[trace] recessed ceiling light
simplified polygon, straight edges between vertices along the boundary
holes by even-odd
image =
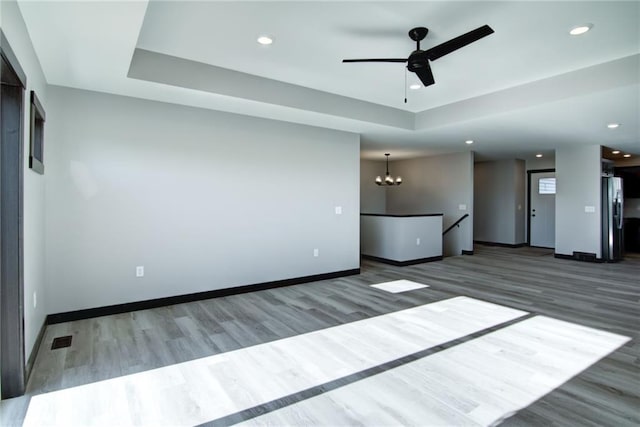
[[[535,156],[536,158],[540,158],[544,156],[541,154],[536,154]]]
[[[627,158],[631,157],[631,154],[624,154],[623,157]]]
[[[619,127],[621,125],[618,123],[609,123],[608,125],[607,123],[607,128],[611,129],[615,129]]]
[[[581,35],[587,32],[592,28],[593,28],[593,24],[585,24],[583,25],[577,26],[573,28],[569,31],[569,34],[572,35],[576,36],[577,35]]]
[[[474,143],[474,141],[472,140],[466,140],[465,143],[469,145]]]
[[[614,150],[610,153],[614,154],[618,154],[621,152],[618,150]]]
[[[258,43],[264,45],[269,45],[273,43],[273,38],[272,38],[268,36],[259,36],[257,40]]]
[[[409,87],[410,89],[415,90],[420,89],[422,86],[419,84],[411,84]]]

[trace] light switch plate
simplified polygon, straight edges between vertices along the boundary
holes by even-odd
[[[595,213],[595,206],[585,206],[584,210],[586,214],[587,213]]]
[[[467,205],[465,204],[459,204],[459,210],[464,211],[468,210],[467,209]]]
[[[341,215],[342,213],[342,207],[340,206],[336,206],[335,209],[335,214],[337,215]]]

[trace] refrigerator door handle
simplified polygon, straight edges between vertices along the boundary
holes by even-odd
[[[620,190],[617,191],[616,199],[617,211],[618,209],[617,216],[617,228],[622,230],[623,226],[623,211],[624,203],[622,195]]]

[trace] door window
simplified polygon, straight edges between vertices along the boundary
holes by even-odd
[[[540,178],[538,181],[538,194],[556,194],[556,178],[552,177],[548,177],[546,178]]]

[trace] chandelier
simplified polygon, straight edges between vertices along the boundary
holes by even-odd
[[[384,179],[380,176],[375,177],[375,183],[380,186],[385,185],[391,186],[394,185],[398,185],[402,184],[402,178],[399,176],[394,179],[390,174],[388,165],[390,153],[385,153],[386,159],[386,174]]]

